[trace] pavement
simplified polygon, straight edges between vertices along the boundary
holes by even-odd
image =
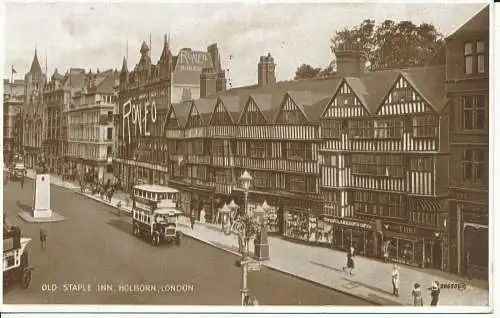
[[[131,233],[130,217],[116,214],[117,208],[105,205],[98,201],[89,199],[78,192],[53,185],[51,189],[51,206],[65,217],[65,222],[43,224],[47,234],[47,246],[42,248],[39,238],[40,224],[26,222],[17,216],[19,211],[29,210],[32,202],[34,185],[33,180],[27,179],[23,188],[17,183],[9,183],[4,189],[4,209],[9,225],[18,225],[22,231],[22,235],[33,239],[29,246],[29,265],[34,268],[31,284],[26,291],[16,284],[4,289],[3,304],[78,304],[129,305],[240,305],[241,269],[235,265],[239,257],[184,235],[179,246],[175,244],[163,244],[155,248],[146,240],[134,237]],[[248,286],[252,294],[258,298],[261,305],[303,305],[370,306],[369,302],[263,267],[260,272],[249,272],[248,277]]]
[[[436,280],[444,284],[451,284],[446,288],[441,288],[439,306],[488,306],[489,301],[488,282],[477,280],[468,281],[459,276],[444,272],[399,265],[400,279],[400,297],[393,296],[391,278],[392,264],[387,264],[374,259],[357,256],[355,258],[356,269],[354,275],[347,275],[342,269],[345,263],[346,257],[344,252],[322,247],[311,246],[303,244],[293,243],[278,237],[269,237],[270,255],[270,260],[262,262],[262,266],[296,277],[372,302],[382,305],[404,306],[413,305],[411,293],[414,283],[420,283],[424,289],[424,305],[430,305],[430,293],[427,289]],[[219,226],[196,223],[194,230],[190,230],[189,221],[186,217],[182,222],[184,234],[228,252],[238,255],[236,237],[224,235]],[[82,193],[77,191],[83,195],[106,204],[116,207],[118,201],[124,202],[128,194],[117,193],[109,203],[97,196]],[[128,205],[123,204],[123,209],[130,212],[131,206],[131,201]],[[55,178],[51,178],[55,185],[59,181]]]

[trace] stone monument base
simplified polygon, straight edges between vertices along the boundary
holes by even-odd
[[[28,212],[24,212],[18,213],[18,216],[25,221],[31,223],[39,223],[60,222],[66,220],[63,216],[53,211],[52,210],[51,215],[52,216],[46,217],[42,217],[34,218],[32,214]]]
[[[37,173],[35,179],[35,186],[33,207],[32,214],[32,218],[50,218],[52,215],[52,211],[50,207],[51,195],[50,190],[50,174],[45,174]]]
[[[33,218],[49,218],[53,215],[53,211],[50,209],[33,209],[32,214]]]

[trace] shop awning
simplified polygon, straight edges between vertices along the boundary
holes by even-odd
[[[416,208],[421,211],[438,212],[442,210],[441,204],[440,203],[438,199],[434,198],[416,198],[414,202],[415,202]]]

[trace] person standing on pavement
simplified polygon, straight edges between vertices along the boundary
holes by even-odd
[[[42,249],[45,250],[46,248],[47,232],[45,226],[41,226],[40,231],[40,240]]]
[[[416,283],[415,282],[412,292],[412,294],[414,302],[414,306],[423,306],[422,290],[420,284]]]
[[[438,281],[434,281],[432,284],[432,287],[430,288],[431,292],[431,306],[437,306],[439,299],[440,292],[439,283]]]
[[[400,274],[398,268],[399,267],[395,264],[393,268],[392,275],[393,296],[399,297],[399,292]]]

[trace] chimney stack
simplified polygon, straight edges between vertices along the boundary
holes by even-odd
[[[276,82],[275,71],[276,63],[275,65],[274,60],[270,53],[269,52],[267,56],[262,56],[260,57],[260,61],[258,65],[258,86],[261,87],[271,84],[273,84]]]
[[[226,71],[222,70],[217,73],[216,86],[216,91],[217,93],[225,91],[227,87],[227,80],[225,76],[225,72]]]
[[[200,76],[200,98],[204,98],[209,96],[214,95],[217,93],[217,73],[211,68],[203,68],[201,73]]]
[[[361,51],[354,45],[344,44],[334,49],[334,51],[336,58],[337,74],[343,77],[358,77],[364,74],[365,70],[365,59]]]

